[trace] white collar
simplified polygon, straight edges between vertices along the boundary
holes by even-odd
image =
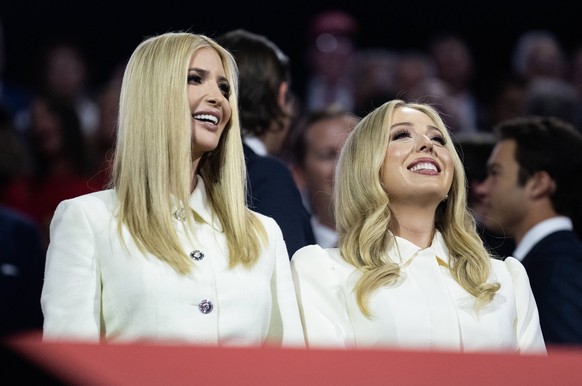
[[[538,223],[527,231],[513,253],[513,257],[521,261],[533,247],[536,244],[542,239],[548,235],[557,231],[564,230],[573,230],[573,225],[571,219],[565,216],[556,216]]]
[[[219,232],[223,231],[221,223],[212,210],[206,191],[204,181],[200,175],[196,175],[197,183],[195,188],[189,198],[189,206],[194,212],[196,221],[201,221],[206,223]],[[173,207],[172,212],[173,216],[176,221],[180,221],[178,217],[174,214],[180,209],[177,204]]]
[[[268,153],[265,145],[258,137],[250,136],[247,136],[243,137],[243,142],[251,148],[255,153],[259,155],[264,156],[268,155]]]
[[[311,218],[311,223],[315,239],[317,244],[324,248],[331,248],[337,246],[337,238],[338,240],[337,232],[333,229],[321,223],[316,216],[312,215]]]
[[[395,242],[388,251],[388,255],[392,261],[402,266],[415,257],[421,251],[433,249],[435,255],[448,265],[449,261],[449,251],[442,235],[439,231],[436,231],[430,246],[424,249],[416,245],[408,240],[398,236],[395,236]]]

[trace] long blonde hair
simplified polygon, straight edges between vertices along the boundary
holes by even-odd
[[[400,275],[400,266],[393,262],[387,263],[383,257],[395,238],[389,230],[391,218],[390,201],[381,184],[380,178],[388,145],[390,140],[389,131],[392,122],[394,110],[405,106],[425,113],[443,133],[447,140],[446,146],[452,157],[455,169],[451,188],[448,194],[448,199],[437,208],[435,223],[436,229],[441,232],[450,251],[449,268],[453,277],[463,288],[476,297],[478,308],[490,302],[500,287],[498,283],[487,283],[490,272],[490,256],[477,232],[474,218],[467,208],[466,181],[463,165],[444,123],[438,112],[431,105],[392,100],[382,105],[364,117],[350,134],[342,150],[336,170],[334,197],[339,250],[344,260],[358,269],[362,274],[355,288],[357,302],[361,310],[366,316],[371,317],[368,304],[371,293],[383,286],[395,283]]]
[[[190,272],[191,260],[181,246],[172,217],[172,212],[176,205],[187,208],[191,189],[192,141],[191,118],[187,90],[188,68],[192,55],[202,48],[211,47],[219,54],[232,90],[229,100],[232,114],[216,149],[203,155],[196,172],[203,178],[212,210],[222,225],[227,239],[230,267],[240,264],[251,267],[258,258],[262,245],[266,240],[266,232],[259,220],[246,208],[246,173],[239,124],[237,67],[233,57],[212,39],[203,35],[186,32],[169,32],[145,40],[135,49],[126,66],[120,95],[119,126],[113,169],[113,183],[119,199],[119,213],[118,232],[122,235],[122,225],[126,225],[137,246],[169,264],[178,272],[184,274]],[[185,229],[194,221],[194,215],[187,210]]]

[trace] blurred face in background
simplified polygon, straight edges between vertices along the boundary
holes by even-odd
[[[332,216],[333,209],[331,203],[334,175],[340,152],[350,132],[357,125],[357,119],[353,116],[342,115],[321,120],[313,123],[306,129],[305,138],[306,152],[303,166],[298,170],[306,191],[308,192],[312,212],[320,217]]]

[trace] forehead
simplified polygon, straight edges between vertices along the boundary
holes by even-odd
[[[504,162],[515,161],[515,156],[516,144],[515,140],[511,139],[505,139],[499,141],[494,147],[491,154],[490,162]]]
[[[392,124],[407,123],[413,123],[417,125],[424,126],[436,126],[430,117],[423,112],[409,107],[399,107],[394,110]]]
[[[222,74],[224,74],[223,63],[221,58],[218,52],[214,48],[210,47],[205,47],[198,50],[192,54],[190,61],[190,67],[194,67],[210,71],[218,71]]]

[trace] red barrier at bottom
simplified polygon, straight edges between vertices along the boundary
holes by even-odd
[[[78,385],[217,385],[455,385],[578,385],[582,385],[582,350],[551,349],[547,356],[484,353],[474,354],[380,350],[323,350],[260,348],[228,348],[176,345],[122,344],[40,343],[40,334],[33,333],[7,339],[4,344],[8,349],[43,369],[64,384]]]

